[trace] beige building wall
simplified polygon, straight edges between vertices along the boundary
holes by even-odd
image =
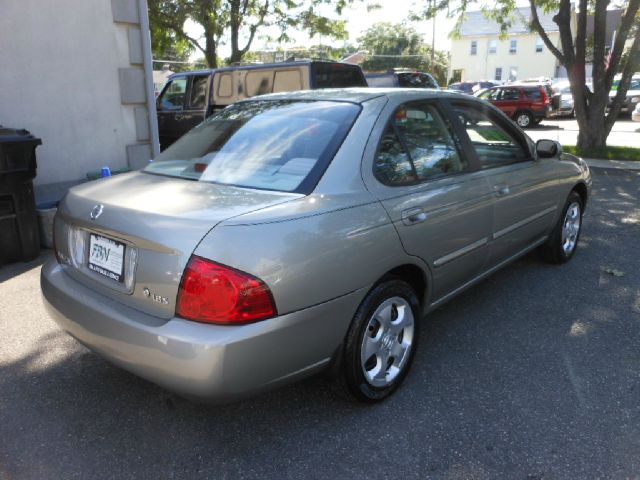
[[[140,168],[157,152],[157,132],[151,72],[151,61],[146,0],[59,0],[53,1],[31,0],[0,0],[0,125],[28,129],[44,143],[36,149],[38,166],[35,182],[37,194],[56,184],[51,196],[62,195],[66,186],[86,179],[86,173],[108,165],[111,169]]]
[[[462,70],[462,80],[495,80],[496,68],[502,68],[502,82],[509,80],[509,71],[515,68],[516,80],[541,77],[555,78],[556,72],[557,60],[544,44],[541,52],[536,52],[536,43],[539,38],[537,34],[511,34],[505,39],[499,39],[496,35],[468,36],[452,40],[449,79],[452,75],[454,70]],[[557,47],[560,42],[559,32],[549,32],[549,38]],[[496,53],[489,53],[490,40],[496,41]],[[516,53],[510,53],[510,44],[513,39],[517,42]],[[475,55],[471,54],[472,41],[477,41],[477,51]]]

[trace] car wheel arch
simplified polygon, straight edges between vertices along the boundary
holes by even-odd
[[[588,198],[588,190],[586,184],[582,182],[578,182],[573,188],[572,191],[573,191],[577,192],[580,197],[582,201],[582,206],[583,210],[584,210],[587,204]]]
[[[371,288],[372,289],[381,283],[390,279],[399,279],[404,281],[409,284],[416,294],[418,298],[422,312],[424,312],[427,305],[430,294],[430,283],[427,272],[419,266],[411,263],[407,263],[393,268],[380,277]]]

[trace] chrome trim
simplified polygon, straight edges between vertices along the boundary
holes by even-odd
[[[521,227],[557,210],[557,206],[553,206],[548,208],[529,217],[513,224],[503,229],[493,233],[492,238],[497,239]]]
[[[439,267],[457,258],[478,248],[487,244],[489,239],[485,237],[462,248],[437,259],[433,263],[435,267]]]
[[[542,244],[547,240],[548,236],[545,236],[540,238],[522,250],[506,259],[488,270],[485,271],[456,289],[433,302],[429,306],[426,310],[427,313],[440,306],[463,291],[482,280],[513,261]]]

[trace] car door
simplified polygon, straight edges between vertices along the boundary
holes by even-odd
[[[452,100],[451,104],[456,114],[456,119],[464,117],[472,120],[464,125],[468,140],[482,172],[492,189],[495,199],[493,226],[491,237],[491,257],[486,267],[490,268],[513,257],[535,244],[542,242],[551,229],[556,217],[560,192],[559,182],[554,173],[556,159],[536,159],[532,143],[514,124],[492,108],[480,103],[461,100]]]
[[[437,100],[404,103],[396,100],[389,103],[379,118],[366,150],[362,174],[368,189],[381,201],[398,233],[403,246],[407,253],[421,258],[428,266],[431,272],[432,302],[442,299],[477,275],[483,268],[487,255],[487,245],[490,237],[493,213],[493,198],[485,176],[480,175],[463,150],[449,116]]]
[[[184,107],[188,85],[188,78],[185,76],[175,76],[170,78],[159,96],[157,100],[157,112],[160,146],[163,150],[173,143],[176,139],[180,137],[180,124],[184,111]]]
[[[520,89],[511,87],[506,87],[499,89],[499,94],[497,98],[493,103],[503,112],[509,117],[513,117],[518,109],[520,104]]]
[[[204,74],[202,75],[190,75],[189,80],[187,99],[181,118],[176,118],[178,138],[186,133],[200,123],[206,118],[208,102],[209,89],[211,82],[211,74]]]

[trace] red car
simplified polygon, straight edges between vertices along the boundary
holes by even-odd
[[[479,92],[476,96],[492,103],[518,124],[522,129],[539,123],[548,116],[552,108],[552,101],[553,93],[548,85],[518,85],[498,86]]]

